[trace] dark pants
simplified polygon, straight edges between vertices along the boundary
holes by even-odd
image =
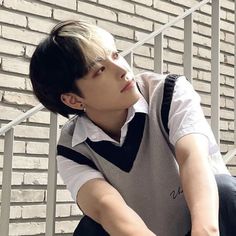
[[[218,188],[219,194],[219,220],[220,232],[220,236],[236,236],[236,177],[225,175],[217,175],[215,176]],[[84,216],[81,220],[79,224],[74,232],[73,236],[109,236],[109,234],[103,229],[101,225],[97,223],[87,216]],[[186,235],[190,236],[190,232]]]

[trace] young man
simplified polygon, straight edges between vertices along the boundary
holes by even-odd
[[[144,73],[135,77],[126,61],[118,53],[112,36],[106,31],[96,26],[83,22],[67,21],[58,24],[44,41],[39,44],[32,57],[30,68],[30,76],[35,94],[41,103],[50,110],[67,117],[71,114],[77,114],[64,125],[58,145],[58,154],[57,158],[59,172],[77,204],[86,216],[81,221],[74,235],[151,236],[183,236],[187,235],[198,236],[220,236],[236,236],[235,216],[236,212],[236,182],[226,169],[211,130],[200,107],[200,98],[184,76],[169,75],[165,76],[152,73]]]

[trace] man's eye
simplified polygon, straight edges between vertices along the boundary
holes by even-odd
[[[95,75],[96,77],[96,75],[100,75],[105,69],[105,67],[103,65],[102,67],[98,69]]]

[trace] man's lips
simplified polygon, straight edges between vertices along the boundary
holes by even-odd
[[[127,82],[125,86],[124,86],[120,92],[121,92],[121,93],[130,88],[133,87],[135,82],[133,81],[135,80],[130,80],[132,81]]]

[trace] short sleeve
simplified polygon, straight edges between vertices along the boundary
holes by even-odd
[[[200,97],[193,87],[187,80],[183,75],[177,79],[175,87],[172,100],[170,109],[168,125],[170,132],[169,137],[171,144],[175,146],[176,142],[182,137],[188,134],[196,133],[205,135],[208,139],[209,143],[209,154],[215,153],[219,151],[219,149],[217,145],[213,134],[211,128],[206,120],[202,109],[200,104],[201,100]]]
[[[100,178],[104,179],[102,173],[98,171],[87,165],[85,165],[79,164],[71,160],[60,155],[58,155],[57,158],[57,164],[59,173],[68,190],[69,190],[74,201],[76,202],[77,193],[82,186],[84,184],[91,179]]]

